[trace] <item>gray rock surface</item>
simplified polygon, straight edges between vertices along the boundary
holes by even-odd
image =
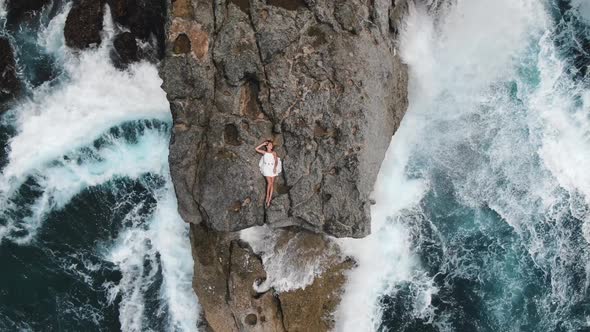
[[[218,231],[234,231],[265,223],[275,227],[295,225],[316,232],[322,232],[338,237],[363,237],[370,233],[369,197],[387,147],[407,107],[407,71],[396,52],[397,25],[400,13],[407,9],[405,0],[342,0],[332,1],[310,0],[168,0],[169,14],[166,29],[166,54],[160,70],[171,107],[174,121],[169,160],[181,216],[190,223],[203,223]],[[265,139],[274,139],[284,167],[275,189],[276,195],[269,210],[264,209],[265,182],[258,170],[258,156],[253,148]]]
[[[191,225],[191,240],[195,265],[193,285],[202,309],[204,329],[222,332],[238,331],[261,332],[302,331],[327,332],[334,328],[333,312],[340,301],[341,292],[346,279],[345,272],[353,267],[354,261],[341,257],[340,253],[330,248],[331,244],[327,238],[321,235],[299,230],[277,230],[276,239],[271,246],[273,251],[279,253],[295,249],[303,265],[320,259],[325,271],[306,287],[277,293],[271,288],[258,293],[253,286],[263,284],[267,277],[261,260],[246,242],[240,241],[236,233],[220,232],[208,228],[205,223]],[[289,260],[280,263],[289,264]]]

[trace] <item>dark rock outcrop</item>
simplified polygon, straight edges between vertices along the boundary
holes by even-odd
[[[85,49],[91,46],[101,44],[101,38],[100,34],[103,27],[103,5],[102,1],[92,0],[80,0],[73,5],[67,17],[64,32],[65,40],[68,47],[76,49]]]
[[[45,6],[49,3],[49,0],[6,0],[7,18],[7,23],[10,25],[15,24],[28,19],[33,16]]]
[[[407,72],[396,53],[397,19],[406,6],[405,1],[375,0],[302,1],[222,0],[176,0],[169,3],[171,13],[167,25],[167,54],[160,71],[173,113],[174,123],[169,160],[182,218],[193,223],[203,222],[218,231],[234,231],[265,223],[277,227],[293,225],[339,237],[363,237],[370,233],[369,197],[387,147],[406,109]],[[284,171],[277,183],[277,194],[270,209],[263,209],[265,183],[257,168],[259,157],[252,148],[263,140],[272,138],[277,142],[279,155],[283,158]]]
[[[123,32],[115,37],[113,43],[113,50],[111,56],[112,60],[116,67],[120,68],[124,68],[128,65],[139,60],[139,56],[140,52],[135,38],[132,33],[128,32]]]
[[[21,83],[17,76],[16,67],[16,63],[13,49],[8,39],[4,37],[0,37],[0,105],[12,99],[18,95],[21,90]],[[0,111],[2,111],[1,107]]]
[[[335,325],[331,316],[339,302],[342,287],[345,281],[345,272],[354,266],[354,261],[341,258],[338,252],[328,251],[330,244],[326,238],[317,234],[289,230],[281,231],[272,250],[276,252],[282,252],[296,248],[299,262],[302,266],[322,256],[321,262],[326,270],[305,288],[276,293],[272,288],[260,293],[256,291],[253,286],[263,283],[267,277],[260,258],[254,254],[249,245],[237,238],[237,234],[212,230],[203,223],[198,225],[191,225],[191,240],[195,265],[193,286],[203,309],[203,317],[210,329],[214,331],[266,331],[270,332],[291,331],[310,331],[319,332],[331,330]],[[293,264],[292,268],[296,269],[298,264]],[[284,264],[294,263],[285,260]]]
[[[278,332],[285,331],[282,322],[282,315],[278,299],[270,291],[261,294],[254,291],[253,287],[254,283],[265,279],[266,275],[260,259],[252,251],[249,246],[238,239],[235,234],[219,232],[209,229],[203,224],[191,226],[191,239],[195,264],[195,269],[193,285],[203,309],[203,314],[208,326],[214,331],[274,331]]]
[[[127,28],[135,38],[148,42],[155,37],[155,45],[159,59],[164,55],[164,28],[166,13],[166,9],[165,0],[106,0],[111,9],[111,13],[114,21],[118,24]]]

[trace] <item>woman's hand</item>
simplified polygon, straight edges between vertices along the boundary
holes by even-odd
[[[268,145],[268,142],[264,141],[266,142],[264,142],[255,148],[256,151],[261,154],[264,154],[266,151],[260,149],[264,146]]]

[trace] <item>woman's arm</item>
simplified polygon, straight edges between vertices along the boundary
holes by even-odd
[[[277,172],[278,160],[277,153],[275,152],[273,152],[274,160],[274,168],[273,173],[276,174]]]
[[[259,154],[263,154],[267,152],[261,149],[262,147],[267,145],[267,142],[264,142],[255,148],[256,152],[261,153]]]

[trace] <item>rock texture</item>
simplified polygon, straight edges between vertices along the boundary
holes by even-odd
[[[256,293],[253,288],[254,283],[266,279],[266,274],[259,258],[251,250],[248,245],[240,241],[235,234],[217,232],[209,229],[203,224],[191,226],[191,239],[195,264],[195,269],[193,286],[199,299],[207,325],[214,331],[285,331],[282,322],[282,315],[278,300],[271,292]]]
[[[166,56],[161,67],[161,73],[171,106],[174,122],[169,162],[183,220],[196,224],[203,222],[210,228],[219,231],[234,231],[266,223],[276,228],[294,225],[316,232],[322,232],[339,237],[363,237],[370,233],[369,197],[387,147],[406,109],[407,72],[396,53],[398,16],[407,8],[404,0],[345,0],[329,1],[307,0],[175,0],[168,3],[170,13],[166,27]],[[265,183],[257,168],[259,157],[253,147],[265,139],[275,139],[285,169],[276,183],[276,196],[270,209],[263,209]]]
[[[1,105],[17,96],[21,90],[21,84],[17,76],[15,58],[13,49],[8,38],[0,37],[0,105]],[[4,107],[0,106],[0,111],[2,111]]]
[[[334,326],[333,313],[339,303],[348,270],[354,267],[354,262],[341,256],[338,249],[326,236],[345,237],[363,237],[370,233],[370,195],[386,149],[407,107],[407,71],[396,52],[399,18],[408,9],[405,0],[168,0],[168,17],[165,36],[166,48],[160,71],[173,115],[173,125],[169,161],[181,216],[191,224],[191,239],[195,264],[194,288],[201,304],[206,329],[216,331],[330,331]],[[285,169],[276,183],[276,195],[270,208],[264,209],[265,182],[258,170],[258,159],[253,147],[266,139],[274,139]],[[270,247],[254,248],[239,239],[236,231],[264,224],[273,232]],[[280,275],[312,271],[315,277],[291,287],[280,286]]]
[[[102,42],[100,34],[103,26],[103,6],[102,1],[92,0],[80,0],[73,5],[68,15],[64,29],[64,34],[67,47],[78,49],[84,49],[94,45],[98,45]]]
[[[329,244],[323,236],[306,232],[290,231],[279,231],[278,239],[270,249],[278,254],[295,249],[302,264],[320,259],[325,271],[307,287],[278,293],[272,288],[259,292],[255,291],[255,286],[263,284],[268,276],[259,257],[254,254],[250,246],[237,238],[237,234],[212,230],[203,223],[197,225],[191,224],[191,239],[195,264],[194,280],[193,285],[203,309],[203,317],[208,329],[215,331],[278,331],[310,331],[319,332],[331,330],[335,325],[331,315],[339,302],[341,289],[345,281],[344,272],[353,266],[353,261],[341,258],[337,251],[323,257]],[[293,263],[287,260],[275,263],[289,264]]]
[[[67,18],[64,32],[66,43],[72,49],[84,49],[102,44],[101,33],[103,28],[104,8],[108,5],[113,21],[116,25],[117,34],[113,41],[113,49],[111,56],[115,65],[122,69],[131,63],[141,60],[156,62],[164,56],[164,26],[166,14],[166,8],[164,0],[79,0],[74,2],[73,6]]]

